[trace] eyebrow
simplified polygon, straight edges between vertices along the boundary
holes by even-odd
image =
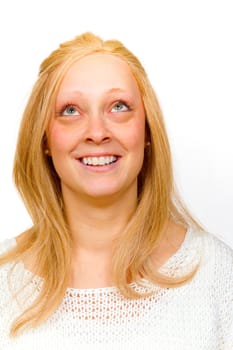
[[[85,97],[85,93],[81,92],[83,91],[76,90],[72,90],[74,91],[69,91],[63,92],[61,99],[74,98],[72,97],[77,98],[75,97],[82,99]],[[104,91],[103,92],[104,95],[124,94],[125,95],[129,97],[127,98],[132,98],[130,93],[126,90],[122,88],[116,87],[112,88],[111,88]],[[57,99],[56,104],[60,100],[59,95],[59,93]],[[67,97],[68,96],[70,97]]]
[[[128,92],[124,89],[120,88],[113,88],[106,90],[103,92],[107,94],[110,93],[120,93],[118,92],[122,93],[126,93]],[[78,90],[75,90],[71,92],[75,94],[76,95],[84,96],[82,95],[84,95],[83,92],[82,92]]]
[[[109,93],[124,92],[126,92],[126,90],[119,88],[112,88],[104,92]]]

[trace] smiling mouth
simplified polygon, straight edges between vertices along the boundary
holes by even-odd
[[[79,159],[84,165],[89,166],[102,166],[109,165],[115,163],[118,159],[120,157],[113,155],[109,156],[91,157],[84,157]]]

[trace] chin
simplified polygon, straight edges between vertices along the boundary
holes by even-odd
[[[109,198],[110,199],[112,198],[120,192],[120,191],[115,190],[115,191],[113,190],[109,191],[105,191],[97,190],[99,191],[94,191],[90,192],[90,190],[87,194],[87,196],[94,199],[101,199],[101,198],[105,199]]]

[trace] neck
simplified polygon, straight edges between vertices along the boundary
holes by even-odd
[[[82,250],[83,250],[95,253],[105,253],[109,254],[113,248],[114,240],[122,233],[136,208],[137,200],[136,190],[131,193],[127,192],[119,197],[115,196],[115,198],[111,197],[111,200],[107,198],[95,199],[77,197],[74,193],[69,193],[69,191],[64,191],[63,195],[68,223],[71,231],[73,242],[73,250],[74,254]]]

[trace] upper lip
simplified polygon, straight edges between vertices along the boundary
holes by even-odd
[[[97,152],[99,153],[90,153],[83,155],[77,157],[77,159],[87,158],[100,157],[108,157],[113,156],[120,157],[120,155],[113,152],[114,153],[107,152],[103,153]]]

